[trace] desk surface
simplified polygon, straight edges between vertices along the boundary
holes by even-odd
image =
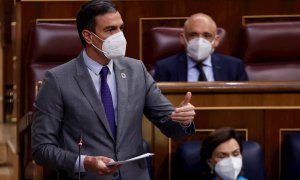
[[[247,82],[176,82],[159,82],[158,85],[163,92],[168,94],[177,93],[175,94],[182,93],[186,93],[187,91],[191,91],[194,93],[251,93],[266,93],[270,92],[274,93],[285,92],[300,92],[300,81],[262,81],[263,82],[257,81],[249,81]]]

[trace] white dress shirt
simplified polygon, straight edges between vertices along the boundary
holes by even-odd
[[[187,60],[188,68],[187,73],[188,71],[187,81],[190,82],[194,82],[198,81],[198,78],[200,73],[196,66],[198,63],[198,62],[193,60],[191,57],[187,56]],[[203,66],[202,67],[204,72],[207,79],[207,81],[214,81],[213,71],[212,67],[211,56],[209,56],[202,62]]]

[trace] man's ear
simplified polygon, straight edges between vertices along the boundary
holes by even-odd
[[[84,29],[82,32],[82,35],[85,40],[87,44],[92,44],[92,35],[88,30]]]
[[[186,40],[184,32],[180,33],[180,42],[186,49],[187,45],[187,40]]]
[[[220,36],[218,35],[216,35],[214,41],[215,42],[211,45],[215,48],[219,46],[218,45],[220,44]]]

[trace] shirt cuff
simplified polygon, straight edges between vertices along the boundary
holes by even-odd
[[[76,161],[75,166],[74,172],[77,173],[78,173],[78,169],[80,166],[80,172],[86,172],[85,168],[84,167],[84,160],[86,156],[87,155],[81,155],[79,159],[79,155]],[[80,163],[79,161],[80,158]]]
[[[191,135],[189,134],[194,134],[195,133],[195,129],[194,122],[189,122],[191,123],[185,124],[179,123],[179,124],[185,133],[186,134]]]
[[[190,122],[187,124],[179,123],[182,128],[186,129],[190,127],[192,123]]]

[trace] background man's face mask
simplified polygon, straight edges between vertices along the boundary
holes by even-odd
[[[206,59],[214,50],[214,49],[212,46],[212,45],[214,42],[215,41],[210,42],[207,40],[203,38],[195,38],[191,40],[187,43],[187,54],[196,61],[202,61]]]
[[[95,34],[91,32],[92,34],[100,40],[103,41],[102,50],[96,46],[92,43],[93,47],[104,54],[108,59],[115,59],[126,56],[125,55],[127,42],[122,31],[119,32],[114,34],[110,36],[104,40],[99,37]]]
[[[242,166],[242,159],[239,155],[239,157],[234,157],[230,156],[230,157],[220,160],[215,166],[215,170],[216,174],[224,180],[236,180],[237,177],[241,170]]]

